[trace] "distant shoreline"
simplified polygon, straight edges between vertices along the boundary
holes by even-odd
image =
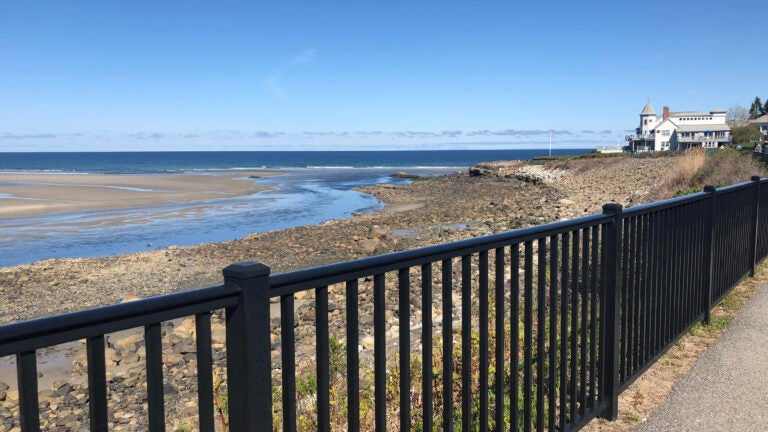
[[[198,152],[191,151],[161,152],[124,152],[0,153],[0,171],[13,173],[26,172],[42,173],[46,172],[65,173],[80,172],[94,174],[146,174],[191,173],[216,170],[233,171],[307,169],[331,169],[360,168],[405,170],[423,168],[465,168],[478,163],[491,160],[531,160],[535,157],[547,155],[549,151],[545,149],[502,149],[498,150],[384,150],[358,151],[220,151]],[[577,155],[595,151],[589,148],[577,149],[553,149],[552,155]]]
[[[188,175],[160,174],[152,175],[57,173],[0,173],[0,217],[18,217],[95,210],[110,210],[153,206],[176,202],[191,202],[248,195],[269,189],[250,180],[250,176],[266,177],[282,174],[276,171],[254,171],[219,173],[209,175]]]

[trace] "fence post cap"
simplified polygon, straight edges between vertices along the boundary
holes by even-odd
[[[761,180],[761,177],[756,175],[751,177],[751,181],[757,182]]]
[[[621,212],[623,208],[622,204],[618,203],[608,203],[603,205],[603,213],[606,214],[616,214],[621,213]]]
[[[713,193],[716,192],[716,187],[713,185],[705,185],[703,188],[703,192],[709,193]]]
[[[223,269],[223,276],[227,278],[244,279],[266,276],[270,274],[270,268],[262,263],[250,262],[243,262],[230,265]]]

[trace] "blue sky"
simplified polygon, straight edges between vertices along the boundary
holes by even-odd
[[[135,1],[49,2],[0,0],[0,151],[232,150],[525,148],[547,146],[549,129],[556,147],[590,147],[613,144],[636,125],[639,113],[648,98],[660,113],[663,104],[675,110],[725,109],[737,103],[748,107],[755,96],[768,97],[768,57],[765,52],[767,3],[763,1],[674,2],[638,1],[579,2],[450,2],[331,2],[290,2],[290,7],[251,2]]]

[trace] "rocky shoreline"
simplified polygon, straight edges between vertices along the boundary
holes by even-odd
[[[221,269],[232,263],[253,260],[267,264],[276,273],[494,233],[596,213],[605,202],[616,201],[626,205],[642,204],[652,189],[677,162],[676,158],[650,159],[627,159],[606,160],[588,169],[532,166],[514,162],[479,165],[464,173],[417,180],[406,186],[383,185],[359,188],[388,204],[384,211],[326,223],[252,235],[240,240],[96,259],[56,259],[0,270],[0,324],[119,302],[129,296],[145,297],[222,283]],[[110,414],[114,430],[144,430],[145,416],[143,345],[140,335],[125,335],[110,341],[108,355]],[[194,323],[187,319],[164,324],[167,418],[179,420],[196,416]],[[73,369],[41,393],[42,416],[46,430],[87,430],[87,393],[83,385],[83,348],[74,348]],[[297,359],[310,362],[314,351],[314,309],[306,292],[297,297]],[[12,386],[0,383],[0,428],[10,430],[17,426],[18,394]],[[370,354],[372,342],[370,324],[371,293],[361,283],[361,355]],[[343,335],[343,286],[329,288],[331,333]],[[225,356],[221,315],[213,315],[215,368],[222,370]],[[391,343],[397,343],[396,292],[388,294],[387,335]],[[277,320],[273,315],[273,364],[279,364]],[[413,292],[412,322],[421,322],[417,292]],[[438,323],[442,314],[436,297],[433,319]],[[454,320],[461,319],[458,308],[453,311]],[[177,428],[180,423],[169,420],[169,426]]]

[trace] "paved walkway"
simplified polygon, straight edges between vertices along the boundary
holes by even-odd
[[[758,287],[752,299],[744,306],[718,340],[700,356],[690,373],[683,377],[675,384],[668,401],[635,430],[643,432],[668,431],[768,431],[768,283]]]

